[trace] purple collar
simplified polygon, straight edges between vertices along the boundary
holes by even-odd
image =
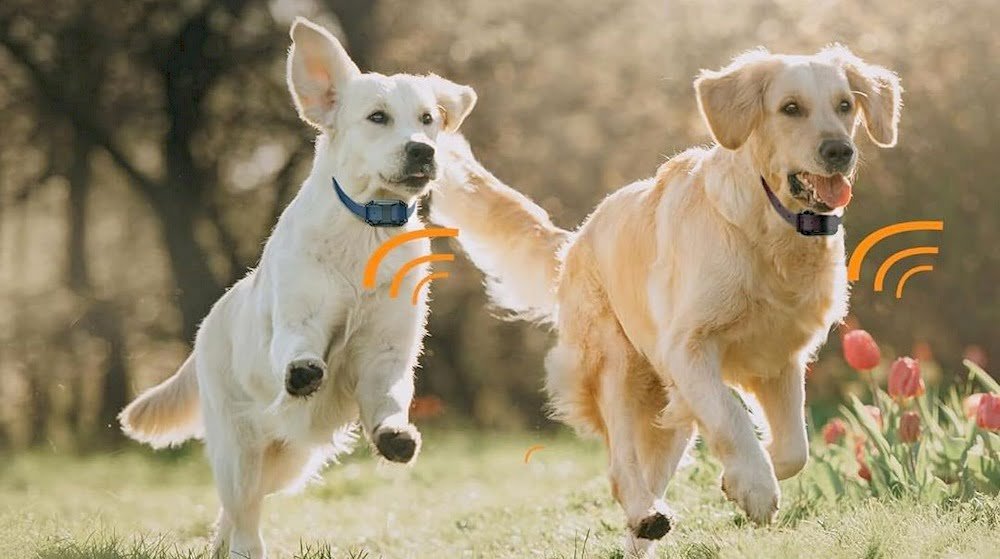
[[[841,217],[836,215],[820,214],[807,210],[796,214],[785,207],[761,176],[761,184],[772,206],[782,219],[793,226],[797,232],[805,236],[827,236],[836,234],[841,224]]]

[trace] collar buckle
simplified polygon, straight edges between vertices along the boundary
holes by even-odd
[[[415,211],[417,205],[407,206],[402,200],[372,200],[364,204],[360,204],[349,197],[343,190],[334,176],[332,180],[333,187],[342,204],[352,213],[371,227],[400,227],[406,224]]]
[[[399,227],[407,223],[409,215],[408,208],[405,203],[399,200],[371,200],[364,205],[364,221],[369,225],[375,227]]]
[[[836,234],[841,222],[840,217],[835,215],[817,214],[814,212],[807,210],[796,214],[796,231],[801,234],[807,236],[826,236]]]

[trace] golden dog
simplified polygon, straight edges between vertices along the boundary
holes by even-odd
[[[557,417],[580,430],[600,434],[609,446],[611,489],[627,515],[630,548],[643,553],[670,530],[672,518],[662,495],[697,427],[724,467],[722,490],[756,522],[770,522],[780,503],[778,482],[803,468],[809,454],[804,415],[804,370],[832,327],[846,314],[848,298],[843,228],[825,236],[803,236],[777,214],[760,183],[765,180],[786,208],[840,216],[849,199],[857,160],[853,138],[858,122],[863,122],[872,141],[885,148],[895,144],[901,103],[898,77],[886,69],[866,63],[839,45],[810,56],[775,55],[759,50],[742,55],[720,71],[704,71],[695,82],[698,105],[717,145],[687,150],[662,165],[655,177],[629,185],[607,197],[575,233],[555,227],[542,209],[482,169],[461,140],[448,140],[445,173],[431,204],[434,221],[461,228],[460,241],[475,263],[486,272],[494,302],[523,316],[555,323],[560,338],[546,360],[547,388]],[[739,385],[757,397],[773,436],[766,449],[757,439],[749,413],[728,385]]]

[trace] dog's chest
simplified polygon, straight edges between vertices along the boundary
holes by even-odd
[[[425,237],[407,240],[402,236],[409,231],[387,234],[376,234],[376,230],[368,228],[361,231],[349,230],[339,234],[326,234],[310,243],[309,259],[326,280],[345,288],[365,292],[389,286],[396,275],[408,263],[419,257],[430,253],[430,243]],[[413,274],[421,270],[414,269]]]
[[[420,322],[415,318],[417,313],[426,312],[425,304],[414,305],[410,303],[413,290],[420,279],[427,275],[427,264],[407,265],[430,251],[430,243],[425,239],[396,243],[391,242],[395,235],[356,235],[342,234],[314,238],[301,253],[301,272],[310,275],[309,285],[315,291],[308,296],[316,305],[315,311],[323,316],[328,332],[325,360],[328,368],[328,379],[315,394],[292,409],[286,410],[289,415],[282,420],[282,435],[287,438],[306,440],[317,444],[329,440],[335,431],[358,417],[358,407],[355,394],[359,375],[363,373],[364,364],[358,358],[364,348],[378,344],[402,330],[401,324]]]
[[[756,254],[752,261],[753,276],[740,287],[741,298],[745,303],[745,319],[734,321],[727,335],[729,343],[723,356],[728,369],[758,376],[776,374],[799,354],[814,352],[825,339],[832,324],[841,319],[846,312],[847,298],[846,268],[843,263],[842,242],[833,242],[826,245],[790,244]],[[816,239],[800,239],[808,242]]]

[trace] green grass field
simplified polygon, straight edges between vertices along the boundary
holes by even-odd
[[[324,472],[323,480],[297,495],[271,496],[265,508],[264,533],[272,557],[330,558],[619,558],[623,518],[610,496],[600,444],[571,437],[455,432],[426,430],[424,451],[412,469],[379,464],[364,447]],[[208,469],[198,447],[186,452],[154,455],[137,451],[80,458],[51,452],[0,458],[0,558],[207,558],[210,532],[217,504]],[[701,458],[676,476],[668,489],[668,500],[679,515],[679,523],[659,547],[659,556],[693,558],[732,557],[872,558],[881,557],[996,557],[1000,548],[1000,497],[981,497],[949,506],[856,498],[837,503],[805,498],[807,486],[819,475],[815,466],[783,484],[782,510],[775,525],[764,528],[749,526],[718,489],[718,466]],[[544,444],[527,465],[522,461],[527,447]]]

